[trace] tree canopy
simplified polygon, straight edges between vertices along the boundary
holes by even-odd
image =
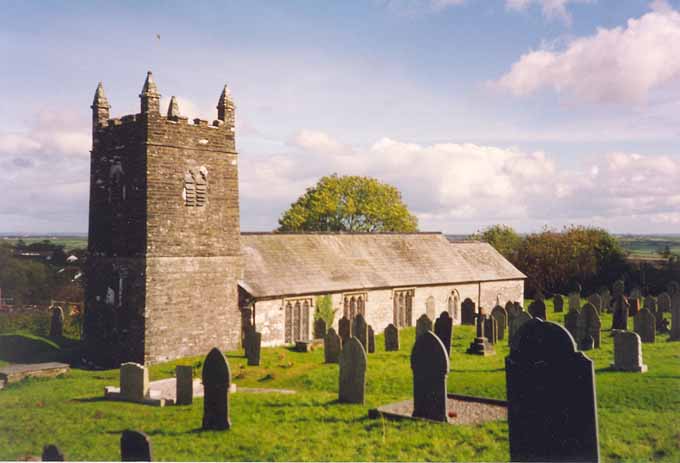
[[[358,176],[340,176],[334,174],[320,179],[316,185],[307,189],[305,193],[283,213],[280,219],[278,231],[286,232],[290,231],[369,232],[417,232],[417,218],[411,214],[402,200],[400,192],[393,186],[381,182],[374,178]]]

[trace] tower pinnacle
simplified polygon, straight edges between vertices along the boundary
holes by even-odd
[[[158,93],[156,85],[153,79],[152,71],[148,71],[140,96],[141,102],[141,113],[158,113],[160,109],[159,107],[161,95]]]
[[[109,115],[110,105],[104,91],[102,82],[100,81],[96,89],[93,101],[91,108],[93,112],[93,128],[105,123],[109,119]]]
[[[218,113],[218,119],[225,122],[225,124],[231,126],[233,129],[235,120],[234,111],[235,107],[233,101],[231,97],[231,93],[227,85],[225,85],[219,99],[217,107]]]

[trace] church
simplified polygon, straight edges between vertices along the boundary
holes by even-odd
[[[86,306],[83,338],[89,360],[105,367],[127,361],[152,364],[189,356],[203,355],[215,346],[225,350],[239,348],[245,327],[252,324],[262,335],[263,345],[276,346],[312,339],[315,310],[320,300],[330,301],[336,330],[338,319],[362,314],[377,334],[392,322],[398,327],[412,326],[423,313],[432,318],[447,310],[457,325],[470,319],[461,306],[490,310],[494,305],[523,300],[525,276],[488,244],[471,241],[452,242],[440,233],[241,233],[238,182],[238,156],[235,143],[235,106],[226,86],[217,103],[217,120],[196,119],[191,122],[181,114],[174,96],[165,115],[161,114],[159,91],[149,71],[140,94],[140,113],[111,119],[110,106],[101,83],[97,87],[92,107],[93,123],[90,177],[88,259],[86,269]]]

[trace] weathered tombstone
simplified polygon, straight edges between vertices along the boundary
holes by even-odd
[[[447,376],[449,369],[449,356],[444,345],[439,337],[435,335],[431,330],[417,338],[411,353],[410,361],[413,374],[413,417],[424,418],[437,421],[447,422]],[[440,318],[448,312],[443,312]]]
[[[375,334],[373,329],[371,325],[368,325],[368,353],[375,353]]]
[[[510,451],[510,461],[599,461],[599,451],[596,398],[593,363],[580,352],[576,351],[573,339],[565,329],[557,324],[536,318],[525,323],[517,334],[517,338],[511,347],[510,355],[506,359],[506,379]]]
[[[185,365],[178,365],[175,367],[176,387],[176,405],[188,405],[192,404],[193,398],[193,367]]]
[[[498,324],[496,319],[490,316],[484,316],[484,335],[487,339],[490,344],[496,344],[498,341]]]
[[[121,461],[152,461],[152,450],[151,443],[147,435],[141,432],[129,430],[124,430],[120,438]]]
[[[352,323],[352,336],[356,337],[361,343],[365,351],[369,350],[368,349],[368,326],[362,314],[357,314],[354,319]]]
[[[586,303],[578,315],[577,322],[577,336],[575,339],[579,348],[582,350],[588,350],[591,348],[600,348],[601,341],[600,338],[601,322],[596,307],[591,303]]]
[[[426,313],[430,320],[434,320],[436,316],[436,308],[435,301],[434,297],[430,296],[429,296],[426,301]]]
[[[670,334],[669,341],[676,341],[680,340],[680,291],[672,295],[671,308],[671,329]]]
[[[508,328],[508,315],[504,308],[500,306],[497,306],[492,309],[491,313],[491,317],[495,319],[497,323],[497,336],[498,340],[504,340],[505,338],[506,329]]]
[[[603,312],[602,302],[602,297],[597,293],[593,293],[588,299],[589,303],[593,305],[599,314]]]
[[[246,332],[245,343],[245,351],[247,359],[247,364],[250,366],[260,366],[261,348],[262,333],[256,332],[254,328]]]
[[[422,314],[416,322],[416,339],[423,334],[428,331],[433,331],[433,324],[431,319],[425,314]]]
[[[384,334],[385,347],[385,351],[398,351],[400,347],[399,338],[399,332],[394,324],[390,323],[385,329]]]
[[[59,337],[63,336],[64,315],[63,310],[60,306],[52,306],[50,309],[50,324],[49,337]]]
[[[517,333],[522,325],[533,318],[526,312],[522,311],[518,316],[511,320],[509,330],[509,343],[512,343],[515,338]]]
[[[648,308],[643,308],[634,316],[634,330],[640,337],[642,343],[651,343],[655,342],[656,326],[656,318],[652,312]]]
[[[578,329],[579,311],[575,310],[570,310],[565,314],[564,321],[564,325],[567,330],[575,340],[579,338]]]
[[[453,320],[447,311],[443,311],[437,319],[434,324],[434,332],[441,341],[446,351],[447,355],[451,356],[450,355],[451,344],[453,325]]]
[[[633,317],[639,312],[640,308],[640,300],[636,298],[632,298],[634,299],[628,299],[629,307],[628,311],[628,315],[629,317]]]
[[[474,302],[470,298],[466,298],[461,305],[461,324],[466,325],[471,325],[475,323],[475,317],[476,307]]]
[[[563,312],[564,302],[563,298],[560,294],[556,294],[553,296],[553,300],[554,312],[559,313],[559,312]]]
[[[540,318],[544,320],[546,319],[546,310],[545,303],[541,300],[534,300],[529,306],[527,310],[532,317],[536,318]]]
[[[614,310],[612,320],[612,330],[616,329],[621,330],[627,330],[628,322],[628,315],[629,305],[624,295],[621,294],[615,299],[614,304]]]
[[[358,338],[353,336],[348,342],[343,344],[343,348],[340,356],[339,381],[339,402],[344,403],[364,404],[365,387],[367,360],[367,354]]]
[[[229,365],[226,359],[222,353],[218,348],[213,348],[206,357],[204,363],[202,373],[202,381],[204,388],[204,406],[202,428],[208,430],[222,430],[229,429],[231,425],[229,414],[229,389],[231,382],[231,375]]]
[[[570,311],[574,310],[575,311],[579,311],[580,307],[580,295],[577,293],[570,293],[568,297],[568,310]]]
[[[317,339],[322,339],[325,337],[327,329],[326,326],[326,322],[323,318],[319,318],[314,321],[313,332],[314,330],[314,338]]]
[[[121,364],[120,369],[120,395],[123,400],[135,401],[140,402],[149,397],[149,377],[148,370],[142,365],[131,362]]]
[[[602,304],[602,310],[606,312],[610,312],[611,310],[611,294],[608,288],[604,287],[602,288],[601,288],[599,293],[601,298]]]
[[[671,306],[671,298],[669,294],[664,292],[657,296],[657,309],[659,313],[670,312]]]
[[[647,366],[643,364],[641,340],[638,334],[634,332],[619,330],[613,330],[612,334],[614,338],[614,362],[611,366],[611,369],[619,371],[638,372],[647,372]]]
[[[667,284],[666,288],[668,293],[671,297],[676,294],[680,294],[680,284],[676,281],[671,281]]]
[[[48,445],[44,446],[41,459],[43,461],[65,461],[64,455],[57,446],[53,444]]]
[[[338,321],[338,333],[341,339],[343,344],[349,340],[351,336],[351,324],[349,319],[345,315]]]
[[[512,301],[508,301],[505,306],[505,309],[508,316],[508,326],[509,326],[512,319],[518,315],[520,311],[518,310]]]
[[[476,320],[476,336],[475,338],[466,351],[466,353],[470,354],[486,356],[489,355],[495,355],[495,351],[493,345],[489,343],[485,335],[485,318],[479,315]]]
[[[326,335],[324,338],[324,359],[325,363],[338,363],[341,349],[341,339],[332,327],[327,330]]]

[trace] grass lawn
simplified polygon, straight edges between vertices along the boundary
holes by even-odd
[[[56,443],[70,460],[118,460],[120,432],[128,428],[145,431],[152,440],[155,460],[207,460],[348,461],[385,460],[418,461],[508,461],[507,422],[490,423],[480,427],[376,420],[367,419],[368,408],[411,397],[413,384],[408,358],[414,339],[414,329],[402,330],[401,351],[384,353],[383,336],[376,337],[377,352],[369,356],[366,405],[337,405],[338,365],[324,365],[322,349],[302,355],[283,348],[263,348],[261,367],[246,367],[242,352],[227,353],[235,383],[241,386],[297,389],[297,395],[237,393],[231,396],[232,429],[226,432],[200,431],[203,399],[195,400],[193,406],[162,408],[102,400],[104,386],[118,384],[118,371],[76,371],[57,379],[28,380],[0,391],[0,461],[40,454],[43,444]],[[643,355],[650,372],[643,374],[613,372],[606,370],[613,358],[611,337],[604,331],[602,348],[585,354],[595,360],[601,453],[604,461],[634,461],[651,460],[680,461],[680,430],[677,426],[680,415],[680,342],[667,343],[667,335],[658,336],[656,345],[643,344]],[[473,327],[454,327],[452,370],[447,378],[450,392],[505,399],[504,357],[508,354],[507,341],[496,346],[497,355],[485,358],[463,354],[474,336]],[[175,362],[151,367],[151,380],[173,376]],[[549,318],[561,322],[564,314],[554,314],[548,302]],[[182,359],[181,363],[198,365],[202,358]],[[603,315],[603,327],[610,328],[611,315]]]

